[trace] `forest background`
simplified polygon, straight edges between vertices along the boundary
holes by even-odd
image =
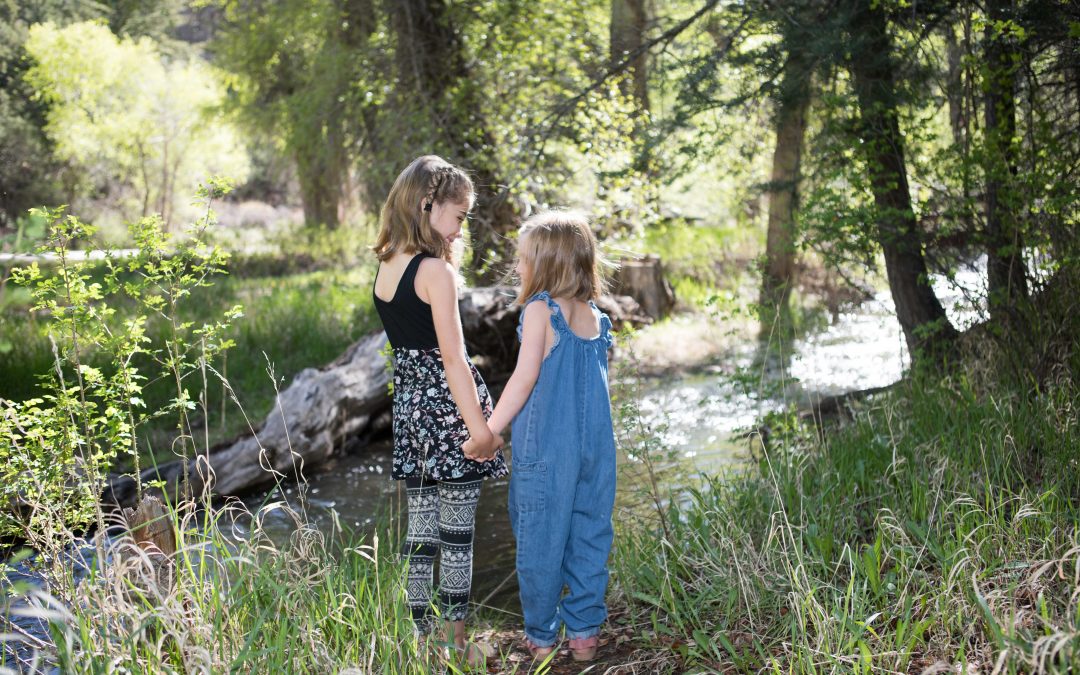
[[[1077,371],[1077,196],[1080,180],[1080,8],[1064,0],[928,2],[898,0],[686,1],[206,0],[2,1],[0,11],[0,389],[4,410],[0,535],[55,553],[88,529],[107,530],[98,499],[109,472],[128,472],[229,439],[272,410],[277,391],[304,368],[324,365],[377,325],[369,297],[375,262],[367,251],[381,199],[404,162],[432,152],[470,169],[478,188],[464,273],[473,286],[502,280],[521,218],[552,205],[583,208],[612,258],[659,255],[678,300],[675,315],[647,328],[667,340],[725,330],[761,344],[755,368],[783,364],[784,347],[887,288],[909,365],[901,384],[850,408],[842,421],[807,426],[792,408],[759,421],[752,458],[734,476],[705,475],[671,490],[646,481],[655,508],[620,531],[612,593],[631,637],[611,646],[611,667],[632,668],[638,657],[671,669],[920,671],[957,665],[1010,672],[1064,669],[1077,655]],[[344,535],[313,548],[294,542],[259,566],[228,568],[236,584],[226,593],[200,564],[188,565],[168,597],[137,608],[154,626],[119,618],[132,606],[104,586],[52,584],[67,607],[56,642],[34,653],[70,668],[121,657],[151,668],[281,668],[375,664],[391,673],[415,667],[405,619],[394,611],[392,546],[368,549]],[[967,299],[975,319],[958,324],[928,280],[971,267],[982,281]],[[332,611],[343,587],[359,579],[386,582],[355,605],[372,608],[363,621]],[[312,583],[325,594],[285,590],[298,566],[348,559]],[[626,434],[623,449],[663,452],[650,430]],[[103,623],[76,600],[96,592],[116,611]],[[119,257],[84,263],[78,252],[106,247]],[[722,349],[688,366],[724,366]],[[632,399],[619,418],[633,428]],[[202,619],[182,619],[194,602]]]

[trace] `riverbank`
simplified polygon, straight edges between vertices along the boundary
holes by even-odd
[[[1021,337],[980,329],[963,338],[964,357],[948,371],[912,375],[894,389],[855,406],[850,420],[828,426],[825,432],[799,424],[792,414],[773,414],[767,421],[769,439],[757,439],[756,462],[737,476],[706,476],[668,509],[646,521],[622,521],[613,562],[616,597],[629,606],[633,622],[655,627],[647,646],[666,646],[679,663],[674,671],[747,672],[776,668],[784,672],[1066,672],[1080,659],[1080,585],[1074,573],[1080,563],[1080,473],[1075,465],[1080,446],[1079,332],[1067,290],[1061,285],[1040,299],[1040,309]]]
[[[848,420],[822,430],[803,426],[789,409],[764,413],[769,439],[753,438],[753,461],[689,480],[651,480],[650,470],[666,471],[671,450],[659,425],[641,424],[639,397],[617,393],[621,446],[646,479],[622,483],[631,498],[619,509],[610,598],[612,618],[605,630],[597,666],[608,672],[741,672],[769,667],[789,671],[903,671],[931,666],[985,669],[999,658],[1013,671],[1047,670],[1073,657],[1074,585],[1064,573],[1075,562],[1078,482],[1073,460],[1077,446],[1076,328],[1068,311],[1058,311],[1026,351],[987,347],[952,371],[909,378],[904,385],[859,405]],[[207,670],[417,673],[431,669],[412,640],[397,552],[401,521],[361,531],[361,522],[339,522],[330,505],[331,526],[315,527],[312,506],[325,497],[302,487],[290,510],[275,496],[237,526],[226,510],[194,527],[190,511],[175,516],[174,526],[186,536],[172,581],[163,588],[140,553],[73,587],[63,567],[42,569],[54,598],[28,610],[54,619],[57,647],[9,636],[29,659],[41,654],[64,671],[84,672],[112,662],[140,671]],[[716,334],[713,314],[678,316],[628,336],[620,368],[643,373],[629,356],[668,374],[705,369],[730,374],[717,359],[748,333]],[[488,673],[526,672],[530,662],[520,643],[520,620],[511,605],[477,608],[473,635],[491,654]],[[686,402],[693,425],[706,429],[722,423]],[[565,652],[558,652],[547,672],[580,672]],[[266,527],[274,520],[287,522],[286,536],[271,536]],[[24,586],[4,589],[9,598],[34,593]],[[681,335],[692,336],[681,351],[670,348]],[[1040,310],[1052,314],[1054,302],[1040,302]]]

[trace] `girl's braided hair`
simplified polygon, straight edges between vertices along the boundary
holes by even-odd
[[[437,167],[432,170],[428,189],[425,195],[425,203],[423,209],[426,212],[430,212],[435,201],[445,201],[445,196],[440,200],[439,189],[448,184],[448,178],[456,172],[461,170],[447,163],[446,165]]]
[[[452,248],[430,225],[430,213],[434,203],[467,202],[471,208],[474,192],[472,181],[462,169],[434,155],[425,155],[414,160],[399,174],[382,208],[380,218],[380,230],[373,249],[380,261],[388,259],[398,252],[413,253],[421,252],[450,261]]]

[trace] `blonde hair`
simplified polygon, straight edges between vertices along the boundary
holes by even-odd
[[[528,279],[523,279],[516,303],[523,304],[536,293],[546,290],[552,297],[566,297],[587,301],[599,297],[606,289],[599,268],[607,264],[598,248],[596,239],[585,216],[575,212],[549,211],[530,217],[519,230],[518,257],[529,269]]]
[[[399,252],[420,252],[451,261],[451,247],[430,224],[430,207],[436,203],[472,201],[474,192],[472,181],[463,170],[434,155],[425,155],[415,159],[398,175],[381,210],[379,232],[373,250],[382,262]]]

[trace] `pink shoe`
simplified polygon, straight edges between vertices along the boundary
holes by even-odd
[[[527,648],[534,659],[543,659],[548,657],[555,649],[554,645],[542,647],[535,644],[526,636],[525,643]]]
[[[592,661],[596,656],[599,642],[598,635],[594,635],[586,638],[575,638],[569,640],[569,645],[574,661]]]

